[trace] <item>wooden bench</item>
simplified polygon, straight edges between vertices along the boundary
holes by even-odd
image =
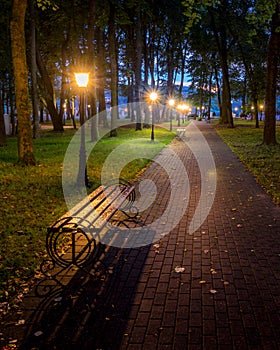
[[[74,272],[78,270],[85,272],[91,277],[100,278],[107,273],[107,268],[102,261],[102,255],[104,255],[104,241],[108,245],[114,245],[114,240],[121,227],[128,227],[132,223],[135,225],[140,223],[137,219],[138,211],[134,205],[136,194],[135,186],[122,179],[105,186],[100,186],[83,200],[72,208],[71,211],[66,213],[47,229],[46,242],[47,258],[43,260],[40,266],[40,273],[43,277],[37,285],[35,293],[39,296],[48,296],[52,291],[53,287],[59,285],[62,289],[68,284]]]

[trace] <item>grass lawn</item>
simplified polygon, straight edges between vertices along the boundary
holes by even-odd
[[[0,148],[0,192],[1,200],[0,215],[1,219],[0,224],[0,302],[6,300],[11,301],[12,297],[28,286],[27,281],[30,276],[34,275],[35,270],[45,253],[45,242],[46,228],[68,210],[63,196],[61,176],[64,154],[75,131],[67,128],[63,134],[55,134],[50,131],[43,131],[40,139],[34,140],[35,154],[37,162],[37,166],[23,167],[17,164],[17,141],[15,137],[8,137],[8,147]],[[129,128],[122,128],[118,130],[118,136],[114,138],[105,137],[95,145],[88,162],[88,173],[94,189],[100,184],[100,172],[105,159],[115,147],[119,146],[125,141],[135,141],[139,147],[152,149],[154,155],[159,152],[162,147],[170,142],[174,134],[165,129],[155,127],[155,142],[151,144],[150,139],[151,130],[147,129],[139,131]],[[140,170],[147,165],[148,159],[139,159],[129,163],[123,170],[121,176],[127,179],[133,179]]]
[[[280,125],[277,126],[277,139],[279,144],[276,146],[266,146],[262,145],[263,133],[263,123],[261,123],[259,129],[254,128],[254,122],[244,121],[235,121],[235,128],[232,129],[223,127],[219,125],[215,126],[218,133],[238,156],[241,160],[255,176],[258,181],[272,197],[276,204],[280,204]]]

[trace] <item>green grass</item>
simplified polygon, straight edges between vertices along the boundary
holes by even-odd
[[[1,201],[0,218],[0,301],[7,300],[11,301],[13,296],[23,290],[26,286],[26,281],[32,276],[45,253],[45,242],[46,228],[68,210],[63,197],[61,177],[64,155],[71,139],[74,134],[74,130],[66,129],[63,134],[55,134],[50,131],[44,131],[40,139],[34,140],[34,144],[37,166],[23,167],[17,164],[17,140],[13,137],[8,137],[8,146],[0,149],[0,195]],[[155,142],[151,144],[150,139],[151,130],[136,131],[128,128],[121,128],[118,132],[118,137],[113,138],[105,137],[96,144],[88,162],[88,173],[94,189],[100,184],[100,172],[105,159],[113,149],[121,145],[124,141],[134,143],[146,149],[151,149],[154,156],[165,145],[169,143],[175,135],[162,128],[155,128]],[[149,160],[145,159],[137,159],[126,166],[121,172],[121,176],[128,179],[133,179],[142,168],[146,166]]]
[[[215,127],[219,134],[227,143],[231,148],[254,175],[258,181],[271,196],[276,205],[280,203],[280,145],[272,146],[268,146],[262,145],[263,133],[263,125],[262,122],[259,129],[254,128],[254,122],[244,121],[235,122],[236,127],[232,129],[219,126]],[[278,125],[277,130],[277,137],[279,143],[280,141],[280,129]]]

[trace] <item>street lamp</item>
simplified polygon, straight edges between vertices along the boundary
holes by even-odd
[[[180,127],[180,120],[183,107],[182,106],[184,105],[180,104],[177,106],[178,111],[179,111],[177,115],[177,119],[178,123],[177,126]]]
[[[170,108],[173,108],[175,104],[175,100],[172,98],[168,100],[168,104],[170,107]],[[172,131],[172,124],[173,110],[171,109],[170,112],[170,131]]]
[[[158,93],[155,91],[154,91],[150,93],[149,97],[152,104],[152,123],[151,138],[151,142],[154,142],[154,114],[155,110],[154,109],[154,105],[158,99],[159,97]]]
[[[86,88],[88,84],[89,78],[89,73],[83,72],[79,72],[81,73],[75,73],[76,82],[78,86],[80,89],[80,117],[81,139],[80,149],[79,162],[79,170],[77,179],[77,183],[81,186],[85,184],[86,188],[91,186],[89,182],[87,171],[86,158],[85,133],[85,127],[84,129],[83,125],[85,122],[85,106],[86,108],[85,99],[85,94]]]
[[[235,115],[236,118],[238,115],[238,108],[237,105],[234,109]]]
[[[261,103],[260,108],[260,119],[262,122],[263,111],[264,107]]]
[[[188,109],[188,105],[185,103],[183,103],[181,107],[181,109],[183,113],[183,124],[185,122],[186,114],[186,113]]]

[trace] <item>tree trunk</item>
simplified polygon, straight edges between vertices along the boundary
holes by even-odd
[[[33,122],[33,138],[36,139],[40,137],[39,114],[39,102],[37,82],[37,78],[36,73],[37,69],[36,60],[36,35],[35,14],[35,10],[33,0],[28,0],[28,4],[30,15],[30,57],[31,55],[30,62],[31,81],[32,91],[31,89],[32,97]]]
[[[142,130],[141,117],[141,110],[139,102],[140,102],[141,96],[141,79],[142,57],[142,34],[141,17],[141,13],[139,8],[137,12],[136,27],[136,41],[135,62],[135,82],[136,92],[135,90],[136,96],[135,100],[136,104],[136,125],[135,130]]]
[[[279,58],[280,42],[280,34],[279,30],[280,24],[280,6],[276,4],[275,12],[272,17],[271,26],[271,33],[268,46],[267,69],[267,83],[266,87],[265,108],[265,117],[263,139],[263,143],[266,145],[274,145],[277,143],[276,138],[276,102],[277,80],[277,67]]]
[[[95,59],[95,54],[93,42],[94,42],[94,27],[96,15],[96,0],[89,0],[89,14],[88,45],[89,66],[91,81],[93,82],[90,86],[88,97],[88,102],[90,106],[88,109],[88,116],[91,121],[91,141],[97,141],[99,136],[98,131],[98,117],[96,112],[97,110],[96,104],[97,96],[96,92]]]
[[[16,101],[18,121],[18,154],[19,162],[25,165],[34,165],[35,161],[32,137],[32,133],[30,117],[29,103],[28,74],[26,58],[25,27],[25,16],[27,5],[27,0],[14,0],[12,10],[12,18],[10,26],[11,32],[11,37],[12,55],[14,71],[15,87]]]
[[[252,97],[253,107],[254,107],[252,112],[253,120],[255,120],[255,127],[258,128],[259,128],[259,124],[258,111],[258,99],[256,94],[255,93]]]
[[[224,41],[221,46],[220,59],[223,77],[222,80],[222,111],[221,120],[222,124],[228,124],[229,127],[234,127],[232,114],[231,95],[228,68],[226,43]]]
[[[151,87],[154,88],[155,86],[155,54],[154,50],[155,36],[155,28],[154,24],[151,24],[150,31],[150,36],[151,36],[149,48],[149,66],[151,83]]]
[[[220,119],[222,124],[227,124],[231,127],[234,127],[232,113],[231,99],[231,95],[229,79],[229,75],[227,58],[228,54],[226,30],[224,26],[225,25],[221,25],[218,32],[215,20],[215,15],[211,9],[209,9],[209,12],[211,20],[211,25],[214,33],[214,37],[217,45],[220,62],[223,77],[222,80],[222,99],[221,114]]]
[[[41,78],[42,79],[38,79],[38,83],[40,87],[47,108],[52,120],[53,126],[55,132],[62,132],[64,131],[63,126],[63,122],[56,109],[54,101],[54,94],[53,87],[52,83],[45,66],[43,62],[42,61],[41,56],[37,47],[36,52],[36,59],[38,68],[40,72]]]
[[[98,118],[100,118],[101,123],[104,128],[109,128],[106,109],[105,96],[105,78],[106,74],[105,59],[105,55],[104,44],[105,40],[104,35],[105,37],[104,31],[103,31],[98,27],[96,28],[97,42],[97,52],[98,52],[96,60],[97,68],[97,85],[98,87],[97,92],[99,104],[98,109]]]
[[[11,120],[11,124],[12,128],[11,133],[14,137],[15,136],[17,132],[16,119],[16,113],[15,111],[16,109],[14,101],[14,91],[13,86],[14,88],[14,83],[12,80],[10,74],[9,76],[9,86],[8,90],[7,103],[9,106],[9,112]]]
[[[60,98],[59,115],[59,119],[63,122],[61,123],[65,124],[63,118],[64,118],[65,108],[66,98],[66,94],[67,78],[66,80],[67,74],[66,66],[67,62],[67,48],[69,39],[69,35],[67,31],[65,31],[64,36],[64,41],[62,42],[61,49],[61,83]]]
[[[215,74],[215,78],[217,90],[217,97],[219,109],[220,116],[222,114],[221,109],[222,104],[221,101],[221,93],[219,77],[217,66],[215,64],[214,70]]]
[[[5,128],[4,113],[2,100],[0,97],[0,147],[6,146],[7,145],[6,134]]]
[[[118,73],[116,49],[115,25],[115,6],[110,2],[110,8],[108,28],[109,53],[110,58],[111,80],[111,124],[110,137],[117,137],[116,122],[118,115],[117,111],[118,101]]]
[[[181,55],[182,63],[181,62],[182,67],[181,74],[181,78],[179,90],[179,94],[180,98],[182,96],[183,86],[184,86],[185,72],[186,59],[187,53],[187,44],[184,50],[183,50]]]

